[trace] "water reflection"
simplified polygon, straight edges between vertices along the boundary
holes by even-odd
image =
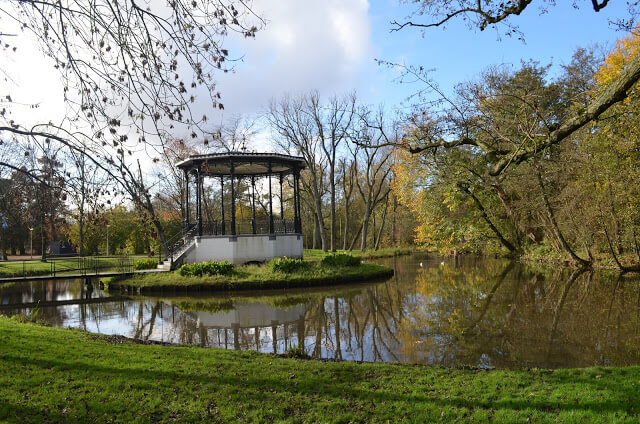
[[[640,364],[640,282],[637,278],[623,277],[604,272],[592,273],[545,267],[534,267],[508,261],[471,258],[441,261],[409,257],[384,260],[396,268],[396,275],[387,282],[367,285],[343,286],[326,290],[299,290],[199,297],[140,297],[108,299],[103,291],[78,281],[23,283],[0,287],[0,313],[26,313],[29,309],[21,305],[40,301],[40,315],[53,326],[69,326],[106,334],[121,334],[142,339],[234,349],[281,353],[292,347],[302,347],[312,357],[350,360],[428,363],[446,366],[515,367],[565,367]]]

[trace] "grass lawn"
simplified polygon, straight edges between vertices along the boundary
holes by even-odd
[[[128,277],[112,277],[108,284],[110,290],[117,290],[124,287],[131,287],[142,293],[148,293],[166,291],[216,291],[239,290],[255,290],[276,288],[310,287],[373,280],[393,276],[393,270],[383,265],[368,263],[362,263],[357,266],[336,267],[323,265],[318,261],[308,261],[303,269],[288,273],[273,271],[269,264],[261,265],[247,265],[236,267],[231,275],[181,276],[178,272],[145,274]]]
[[[16,319],[0,318],[0,421],[16,423],[67,422],[332,422],[535,422],[594,423],[637,422],[640,405],[640,367],[559,370],[478,371],[420,366],[289,359],[251,352],[237,352],[195,347],[175,347],[137,344],[120,338],[98,336],[76,330],[50,328],[31,324],[21,324]]]
[[[365,251],[357,250],[348,251],[344,250],[338,250],[337,253],[344,253],[364,259],[384,257],[391,257],[411,254],[417,251],[415,248],[382,248],[378,250],[369,250]],[[304,249],[304,258],[310,260],[321,259],[328,254],[319,249]]]

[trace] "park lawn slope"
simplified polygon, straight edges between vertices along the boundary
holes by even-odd
[[[305,268],[289,273],[273,271],[269,265],[251,265],[239,266],[229,275],[183,276],[176,272],[142,274],[124,278],[112,278],[109,283],[109,290],[133,290],[140,293],[198,291],[225,291],[270,289],[324,286],[376,280],[391,277],[393,273],[393,269],[382,265],[370,263],[362,263],[357,266],[336,267],[323,265],[319,262],[310,261]]]
[[[138,344],[122,338],[93,335],[79,330],[59,329],[20,323],[16,320],[0,317],[0,421],[27,423],[56,422],[295,422],[526,422],[604,423],[638,422],[640,367],[560,370],[481,371],[420,366],[290,359],[252,352],[238,352],[196,347],[181,347]]]

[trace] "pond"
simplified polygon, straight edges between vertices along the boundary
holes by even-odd
[[[376,260],[395,268],[396,275],[386,282],[331,287],[324,289],[286,290],[199,296],[148,296],[112,297],[97,288],[88,290],[80,280],[19,283],[0,286],[0,314],[28,313],[38,301],[38,315],[52,326],[79,328],[96,333],[121,335],[147,340],[222,348],[281,353],[292,347],[302,347],[311,357],[344,360],[422,363],[445,366],[468,366],[486,368],[617,366],[640,364],[640,278],[607,272],[579,272],[561,267],[533,266],[505,260],[473,258],[432,258],[409,256]]]

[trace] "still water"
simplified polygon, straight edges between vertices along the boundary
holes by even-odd
[[[504,260],[471,258],[441,259],[411,256],[377,261],[395,267],[396,275],[386,282],[339,286],[319,290],[307,289],[197,296],[134,296],[109,300],[109,294],[97,289],[87,290],[81,281],[56,281],[0,285],[0,314],[29,313],[28,303],[40,302],[38,315],[52,326],[79,328],[96,333],[117,334],[140,339],[232,349],[282,353],[291,347],[303,347],[311,357],[347,360],[424,363],[446,366],[468,366],[488,368],[544,367],[549,368],[640,364],[640,279],[607,272],[581,273],[559,267],[530,266]]]

